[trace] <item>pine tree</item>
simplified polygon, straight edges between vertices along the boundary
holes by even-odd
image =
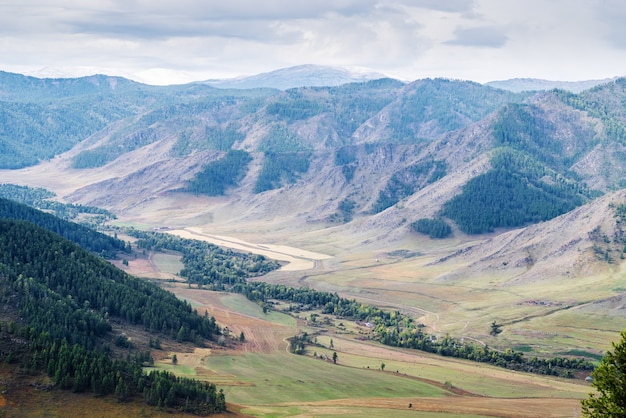
[[[590,394],[588,399],[581,401],[583,416],[594,418],[617,418],[626,416],[626,330],[621,333],[622,340],[618,343],[612,343],[613,351],[607,352],[600,363],[592,373],[592,385],[598,392]]]

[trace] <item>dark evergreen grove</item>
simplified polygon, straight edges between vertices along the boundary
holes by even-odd
[[[207,242],[181,238],[173,235],[135,230],[127,230],[128,234],[139,239],[135,244],[138,248],[155,251],[168,250],[182,252],[182,260],[184,267],[179,274],[187,279],[190,284],[209,285],[215,282],[234,284],[239,280],[262,275],[280,267],[278,262],[267,259],[261,255],[239,252],[229,249],[223,248]]]
[[[180,300],[173,294],[155,285],[128,275],[114,266],[55,234],[27,222],[0,219],[2,238],[0,242],[0,261],[5,276],[11,278],[13,282],[20,283],[19,277],[34,284],[40,284],[71,304],[75,304],[77,308],[88,306],[90,311],[105,315],[120,317],[132,324],[143,325],[147,330],[175,334],[182,328],[187,330],[185,340],[195,341],[201,338],[210,338],[219,331],[214,321],[198,316],[191,308],[189,304]],[[46,292],[43,291],[41,303],[45,303]],[[86,328],[91,333],[92,328]]]
[[[129,245],[121,240],[98,232],[88,227],[72,222],[61,219],[59,217],[37,210],[25,205],[6,199],[0,197],[0,218],[29,221],[46,229],[56,233],[90,251],[108,258],[114,258],[117,252],[130,252]]]
[[[143,397],[148,404],[175,408],[201,414],[226,410],[223,393],[217,391],[214,385],[176,377],[170,373],[160,372],[144,375],[141,365],[150,361],[150,353],[138,353],[123,360],[113,358],[109,344],[111,328],[110,320],[114,319],[139,326],[152,333],[199,343],[221,333],[214,319],[197,315],[189,304],[178,299],[173,294],[145,281],[134,278],[64,238],[29,222],[0,218],[0,297],[2,304],[18,313],[15,320],[1,324],[0,340],[3,348],[17,337],[24,340],[23,344],[0,352],[0,358],[7,362],[19,362],[22,369],[31,372],[43,371],[50,376],[58,387],[79,392],[88,390],[97,395],[114,394],[120,402],[132,397]]]
[[[297,153],[293,152],[280,153],[270,152],[266,152],[263,161],[262,168],[254,188],[254,192],[257,193],[278,188],[285,184],[289,184],[295,182],[299,175],[308,171],[310,162],[310,153],[306,152]]]
[[[491,161],[492,169],[483,174],[473,178],[464,185],[461,193],[445,203],[441,211],[442,216],[452,219],[464,233],[478,234],[492,231],[496,228],[509,228],[549,220],[574,209],[601,194],[588,188],[585,184],[575,180],[573,175],[569,178],[559,174],[537,158],[523,145],[517,144],[516,148],[508,146],[495,149]]]
[[[224,195],[227,189],[233,187],[237,186],[246,173],[248,165],[252,159],[246,151],[230,150],[220,159],[206,165],[189,183],[186,190],[196,194],[205,194],[211,196],[217,196]]]
[[[431,238],[445,238],[451,235],[452,233],[451,227],[442,219],[438,218],[436,219],[432,219],[422,218],[412,223],[411,226],[416,232],[427,235]]]
[[[453,220],[464,233],[475,234],[490,232],[499,227],[518,227],[527,224],[548,220],[567,212],[582,204],[583,196],[568,193],[558,186],[554,186],[538,181],[531,181],[527,178],[504,168],[492,170],[467,182],[461,194],[446,202],[442,211],[442,215]]]

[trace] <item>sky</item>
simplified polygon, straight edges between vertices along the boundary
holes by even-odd
[[[312,64],[343,67],[356,70],[377,72],[405,81],[431,77],[441,77],[482,82],[515,78],[534,78],[565,81],[591,80],[626,75],[626,1],[620,0],[164,0],[0,0],[0,70],[44,77],[49,76],[73,77],[98,73],[122,76],[150,84],[179,84],[195,81],[251,75],[303,64]]]

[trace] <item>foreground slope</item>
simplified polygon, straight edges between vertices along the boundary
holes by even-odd
[[[140,366],[153,360],[150,351],[142,351],[147,341],[133,341],[119,328],[141,327],[155,336],[199,343],[220,333],[215,320],[197,315],[188,304],[179,300],[172,294],[156,286],[130,276],[58,235],[28,222],[0,217],[0,284],[2,295],[0,353],[4,362],[19,364],[19,372],[41,377],[45,387],[83,392],[88,391],[95,395],[115,395],[119,402],[141,397],[149,405],[159,405],[196,413],[219,412],[225,410],[224,396],[211,384],[178,379],[167,373],[144,374]],[[3,391],[9,401],[15,404],[10,382]]]

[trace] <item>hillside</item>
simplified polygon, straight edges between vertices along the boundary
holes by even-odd
[[[55,216],[17,203],[8,199],[0,198],[0,218],[27,221],[58,234],[91,252],[108,258],[112,258],[116,257],[117,253],[130,253],[130,245],[121,240],[98,232],[85,226],[61,219]]]
[[[524,287],[521,303],[530,298],[532,284],[540,280],[579,292],[588,284],[592,273],[598,289],[585,303],[600,302],[618,295],[617,277],[621,258],[610,232],[614,218],[609,202],[621,204],[626,152],[626,83],[622,78],[576,94],[560,90],[519,94],[468,82],[432,78],[404,83],[389,78],[329,87],[294,88],[283,91],[273,89],[229,90],[197,85],[157,88],[131,84],[125,89],[102,94],[119,94],[121,104],[136,101],[131,114],[114,119],[78,140],[68,149],[27,168],[0,171],[3,182],[48,188],[65,201],[104,208],[116,214],[120,224],[200,230],[208,235],[221,235],[263,244],[287,245],[334,256],[331,261],[319,261],[311,275],[279,271],[268,274],[268,280],[342,292],[347,296],[369,297],[367,292],[375,292],[377,302],[420,313],[428,305],[448,322],[442,328],[484,339],[478,324],[498,314],[487,306],[479,318],[457,309],[464,301],[441,298],[442,289],[424,290],[419,283],[437,286],[477,281],[480,292],[491,295],[488,276],[502,287]],[[416,232],[411,225],[420,220],[446,223],[453,234],[437,241]],[[38,105],[54,82],[16,79],[11,83],[34,90],[23,97]],[[397,303],[388,277],[407,277],[402,289],[426,296]],[[607,231],[611,249],[588,237],[596,228]],[[378,270],[372,259],[391,264],[379,273],[381,284],[369,282]],[[70,98],[78,104],[79,96],[61,82],[60,87]],[[523,319],[528,312],[505,314],[511,322]],[[556,285],[544,292],[553,298],[563,291]],[[466,329],[458,323],[464,315],[470,315]],[[608,335],[589,344],[595,350]],[[7,103],[12,106],[18,99],[8,94]],[[94,100],[87,92],[79,100]],[[354,287],[345,283],[352,274]],[[424,320],[435,329],[441,324]],[[408,254],[405,258],[387,254]]]
[[[540,223],[523,228],[507,231],[439,259],[435,263],[457,262],[461,260],[467,267],[455,271],[453,275],[442,276],[440,280],[448,280],[453,277],[474,276],[486,271],[509,270],[515,273],[501,286],[513,286],[541,281],[559,280],[593,275],[612,266],[618,266],[624,258],[624,241],[626,237],[618,207],[626,202],[626,191],[622,190],[606,195],[547,222]],[[606,264],[598,264],[604,260]]]
[[[153,338],[167,344],[175,338],[178,343],[190,342],[198,344],[221,333],[213,318],[202,317],[192,310],[190,305],[157,286],[130,276],[60,236],[27,221],[10,219],[6,216],[21,215],[17,204],[10,213],[5,209],[0,217],[0,286],[2,301],[0,313],[0,356],[5,363],[20,365],[13,373],[34,376],[48,389],[71,390],[76,393],[89,392],[94,396],[113,395],[121,402],[141,398],[149,405],[165,407],[201,414],[225,411],[224,394],[218,393],[214,385],[176,377],[167,373],[144,374],[141,367],[153,362],[147,340],[131,337],[121,330],[126,330],[135,337],[139,329],[151,335],[149,345],[153,347]],[[19,385],[16,379],[3,380],[3,402],[15,403],[12,382]],[[29,208],[21,208],[21,212],[34,216]],[[12,205],[7,201],[5,207]]]

